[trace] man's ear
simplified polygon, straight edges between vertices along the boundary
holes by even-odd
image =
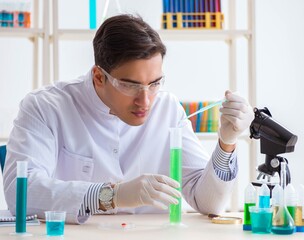
[[[100,87],[104,86],[105,82],[105,76],[101,70],[101,69],[96,66],[94,66],[92,70],[92,77],[94,85],[95,86]]]

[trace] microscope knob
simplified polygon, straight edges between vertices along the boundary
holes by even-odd
[[[271,160],[270,164],[272,168],[276,168],[280,166],[280,161],[276,158],[275,158]]]

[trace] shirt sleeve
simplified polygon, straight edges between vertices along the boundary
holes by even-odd
[[[222,150],[219,144],[220,143],[218,143],[215,150],[212,155],[213,168],[214,168],[216,174],[221,180],[226,181],[230,181],[234,179],[237,175],[238,170],[237,157],[236,151],[231,152],[233,153],[228,153]]]
[[[99,208],[98,196],[101,188],[103,184],[101,183],[93,183],[95,184],[91,184],[86,194],[85,195],[79,211],[79,216],[88,216],[100,213],[102,212]]]
[[[115,214],[117,213],[117,209],[116,208],[105,211],[101,210],[99,210],[99,193],[104,183],[92,183],[89,188],[83,199],[83,201],[80,208],[78,218],[80,219],[84,217],[89,217],[90,215],[101,214]]]

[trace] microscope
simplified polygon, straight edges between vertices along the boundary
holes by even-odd
[[[261,153],[265,154],[265,162],[257,167],[257,170],[259,173],[257,180],[259,180],[267,178],[268,187],[269,186],[271,190],[273,187],[271,184],[271,179],[277,172],[280,177],[281,167],[281,162],[286,162],[286,186],[290,183],[291,179],[290,172],[288,166],[288,160],[285,158],[277,155],[284,153],[293,152],[297,141],[297,136],[293,134],[288,130],[273,119],[271,113],[266,107],[262,109],[254,108],[255,117],[250,126],[250,138],[260,139],[260,149]],[[253,182],[252,184],[256,186],[260,186],[263,184],[259,182]]]

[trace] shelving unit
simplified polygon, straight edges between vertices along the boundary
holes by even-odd
[[[256,106],[256,77],[255,73],[256,66],[255,62],[256,60],[255,51],[256,46],[255,27],[255,0],[247,0],[248,18],[246,29],[236,29],[236,0],[228,0],[228,14],[226,18],[229,24],[226,29],[220,30],[195,30],[191,29],[179,30],[157,30],[164,41],[222,41],[226,43],[228,48],[229,89],[233,91],[237,90],[237,50],[238,44],[237,40],[244,39],[248,42],[248,56],[246,65],[248,70],[248,98],[252,106]],[[60,41],[68,41],[79,40],[90,41],[94,38],[95,30],[83,29],[59,29],[58,24],[58,0],[52,0],[52,16],[49,15],[50,4],[49,0],[43,0],[43,29],[38,29],[38,4],[39,0],[34,0],[34,26],[30,29],[8,29],[0,28],[0,36],[29,38],[28,39],[33,42],[34,50],[33,88],[39,87],[38,68],[38,39],[43,39],[43,51],[42,55],[43,63],[43,77],[42,84],[48,84],[59,79],[59,45]],[[249,146],[250,171],[249,174],[250,180],[255,179],[255,168],[257,164],[257,146],[256,142],[242,136],[241,139],[247,142]],[[217,140],[217,133],[197,133],[200,140]],[[50,69],[51,63],[50,48],[52,44],[53,49],[52,70]],[[52,34],[50,34],[50,21],[52,24]],[[231,209],[237,209],[233,205]]]
[[[50,57],[49,50],[50,46],[49,17],[49,0],[40,1],[38,0],[32,0],[33,7],[32,18],[32,24],[31,28],[22,28],[0,27],[0,38],[23,39],[28,39],[32,43],[33,49],[32,53],[33,55],[33,66],[32,73],[33,71],[32,84],[32,88],[34,89],[39,87],[50,82]],[[39,27],[39,11],[41,2],[42,3],[41,7],[43,12],[42,17],[42,27]],[[40,56],[42,60],[42,68],[41,79],[39,76],[39,60]],[[3,142],[7,141],[8,136],[0,136],[0,141]],[[41,40],[42,42],[41,50],[39,47]],[[26,57],[21,55],[20,55],[21,58]]]
[[[25,38],[29,40],[33,43],[33,78],[32,83],[33,89],[39,87],[39,73],[38,69],[39,47],[39,38],[41,38],[43,42],[42,45],[42,51],[43,67],[42,74],[43,78],[42,80],[42,84],[49,83],[50,81],[49,77],[50,73],[50,65],[49,58],[50,60],[49,51],[49,40],[50,36],[49,27],[49,0],[45,0],[43,4],[43,27],[39,29],[39,18],[38,20],[39,12],[39,0],[33,0],[33,24],[32,28],[0,28],[0,37],[15,38]]]

